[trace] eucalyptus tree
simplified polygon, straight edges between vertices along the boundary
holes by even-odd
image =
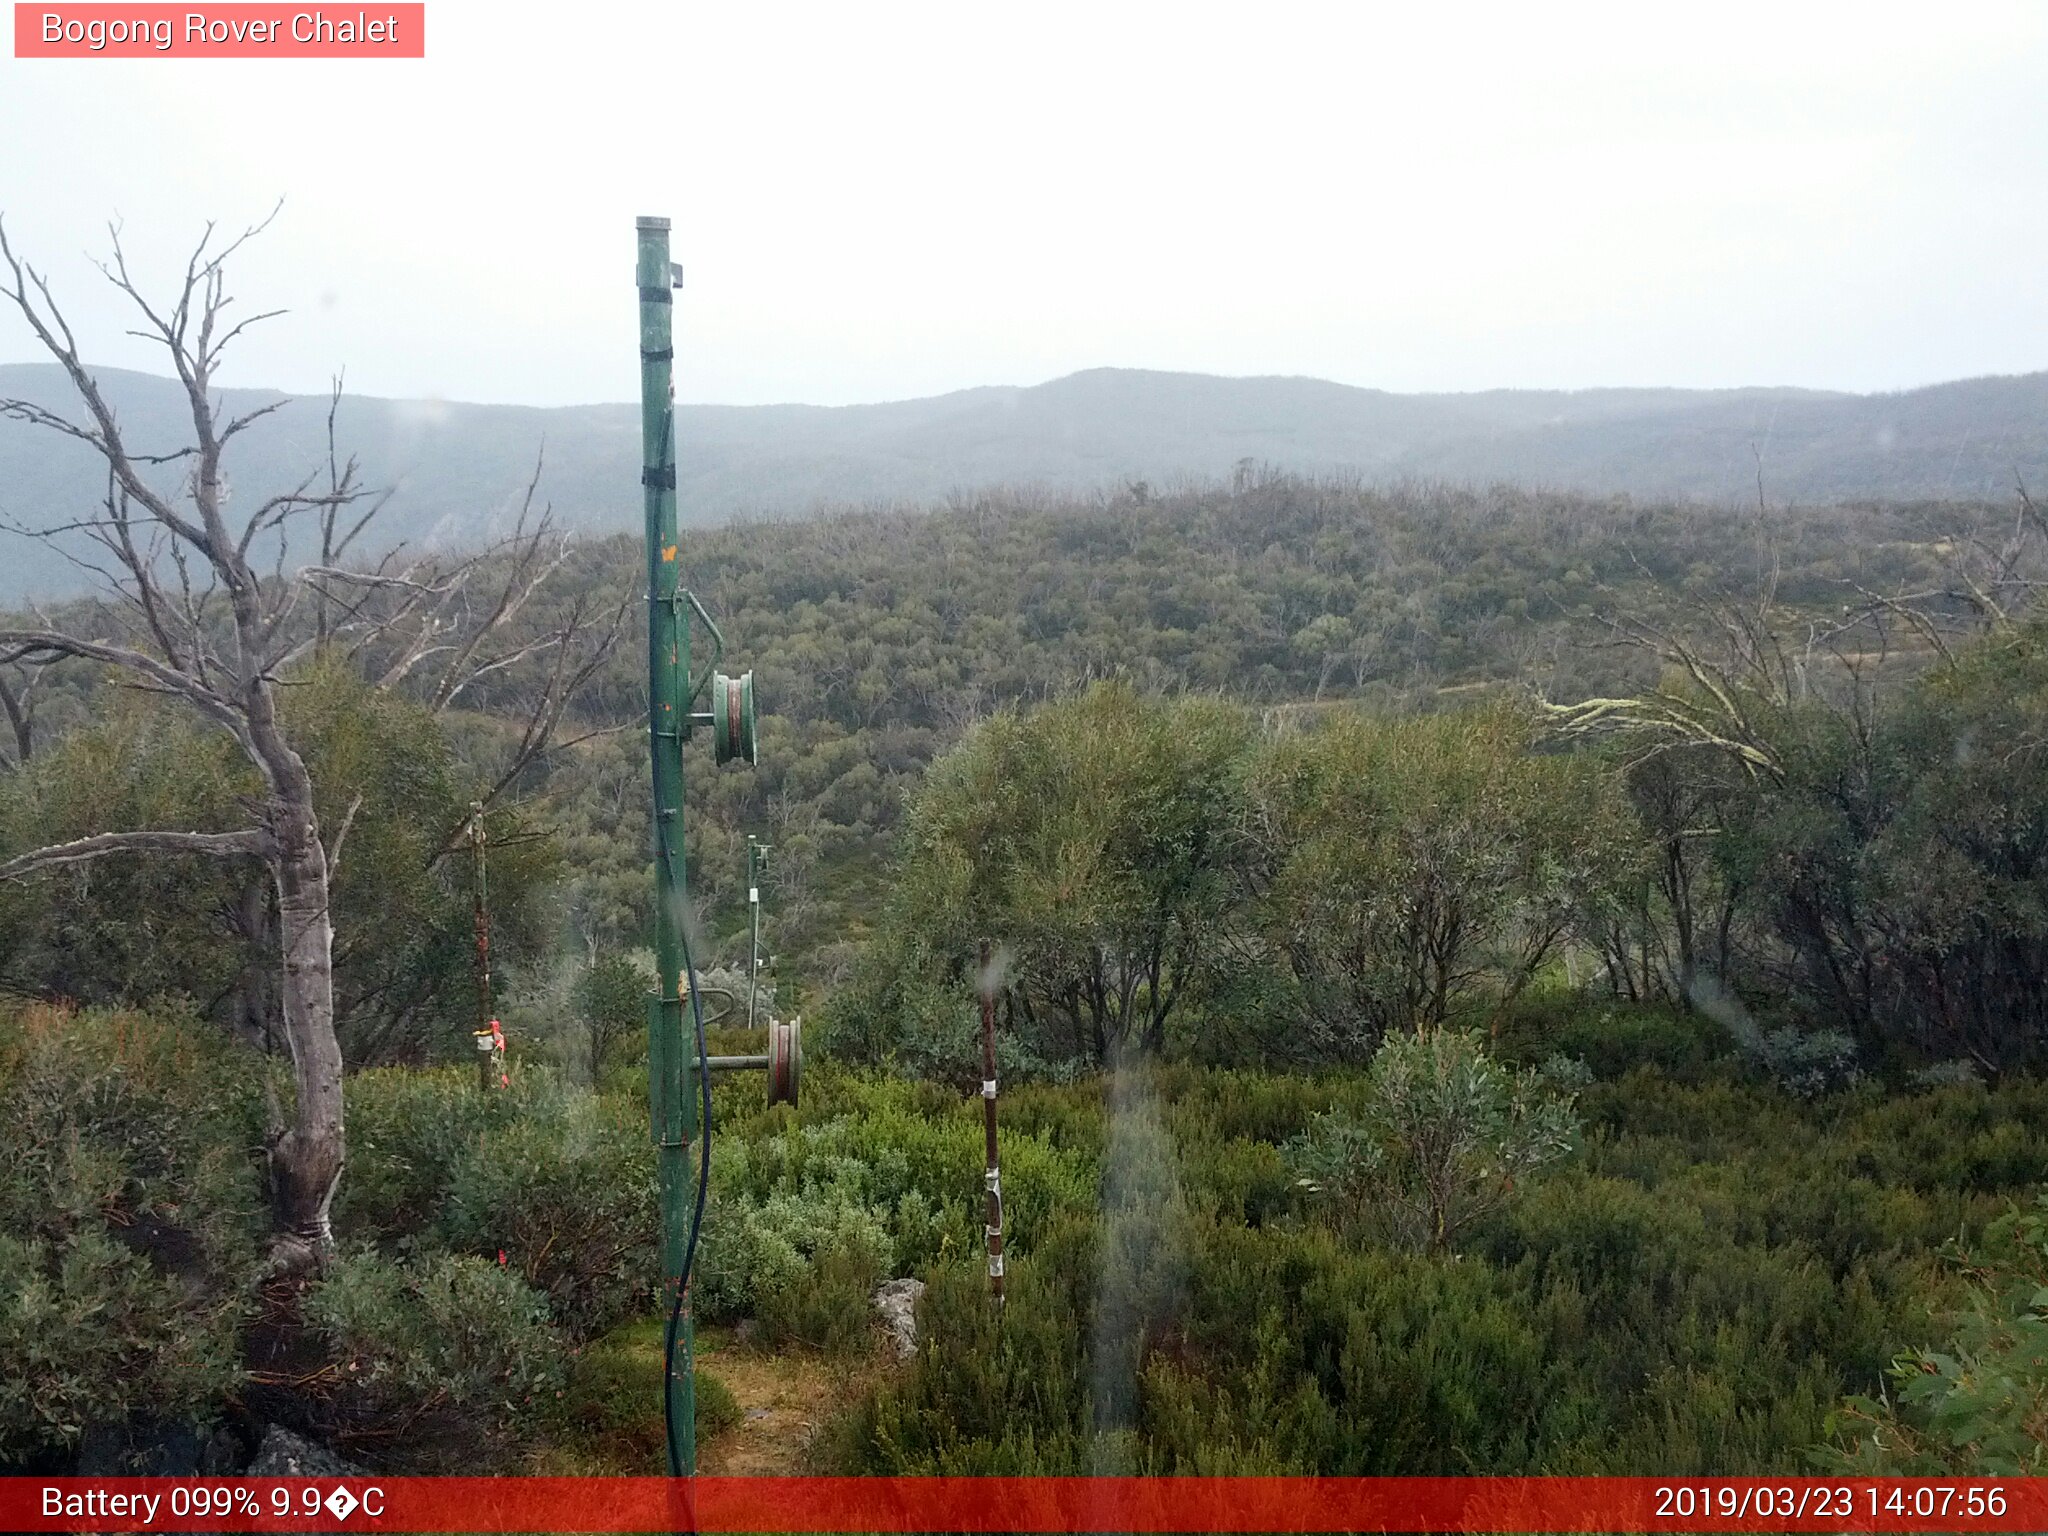
[[[980,723],[933,770],[907,822],[885,949],[905,974],[964,970],[980,936],[997,937],[1009,956],[999,994],[1009,1023],[1044,1054],[1107,1064],[1128,1051],[1161,1051],[1170,1025],[1208,978],[1228,906],[1239,781],[1254,735],[1246,713],[1219,700],[1145,698],[1120,683],[1102,683],[1035,712],[1003,711]]]
[[[1557,952],[1582,906],[1611,884],[1633,853],[1634,822],[1611,774],[1587,758],[1529,751],[1534,723],[1523,711],[1499,702],[1484,707],[1392,720],[1350,709],[1331,710],[1318,726],[1264,743],[1249,776],[1240,873],[1255,955],[1279,960],[1288,970],[1306,1027],[1301,1042],[1315,1054],[1369,1054],[1386,1036],[1481,1020],[1521,992]]]
[[[0,653],[24,660],[86,662],[182,704],[231,740],[255,776],[244,824],[225,828],[113,828],[21,853],[0,865],[0,880],[119,854],[174,853],[254,863],[268,883],[265,921],[274,923],[277,1019],[292,1060],[295,1093],[289,1124],[274,1126],[268,1152],[278,1262],[287,1269],[320,1262],[332,1246],[329,1211],[345,1160],[341,1053],[335,1026],[333,884],[360,797],[329,823],[320,816],[307,757],[280,704],[294,670],[317,661],[355,664],[375,686],[405,689],[442,711],[484,680],[526,679],[525,727],[493,795],[550,744],[570,698],[616,645],[622,613],[591,596],[558,607],[540,628],[515,622],[543,590],[566,548],[546,512],[533,516],[531,487],[513,533],[488,549],[456,558],[397,549],[374,561],[349,561],[387,498],[367,493],[355,462],[337,455],[330,407],[327,462],[231,514],[226,455],[237,439],[290,402],[282,398],[230,415],[215,388],[223,357],[239,336],[282,310],[236,316],[225,267],[268,220],[225,240],[209,225],[164,299],[152,299],[133,278],[116,228],[102,272],[138,318],[133,334],[158,347],[182,388],[189,433],[174,447],[133,441],[112,409],[46,276],[16,254],[0,224],[0,289],[70,385],[75,415],[31,399],[0,399],[0,415],[84,444],[104,461],[106,492],[96,508],[49,512],[42,527],[15,530],[84,550],[71,556],[99,585],[103,600],[50,617],[0,624]]]

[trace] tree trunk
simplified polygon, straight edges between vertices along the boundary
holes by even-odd
[[[309,784],[302,804],[279,806],[273,867],[277,885],[283,966],[282,1009],[285,1034],[291,1052],[296,1090],[294,1124],[272,1146],[271,1177],[276,1226],[280,1235],[304,1244],[316,1262],[331,1250],[330,1206],[344,1163],[342,1060],[335,1029],[332,981],[332,936],[327,859],[311,809]]]
[[[245,951],[232,1002],[232,1027],[238,1039],[267,1056],[276,1049],[278,1028],[276,965],[280,948],[271,899],[276,882],[253,869],[234,910],[233,925]]]

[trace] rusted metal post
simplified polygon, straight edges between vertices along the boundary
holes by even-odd
[[[485,1092],[509,1082],[503,1066],[504,1040],[501,1026],[495,1014],[489,954],[490,939],[487,888],[487,835],[481,802],[472,802],[469,829],[473,870],[474,971],[479,1005],[479,1027],[472,1032],[477,1053],[480,1088]]]
[[[982,1022],[983,1068],[982,1092],[985,1127],[985,1228],[988,1272],[992,1296],[999,1310],[1004,1302],[1005,1287],[1000,1174],[997,1125],[997,1085],[994,1028],[995,1006],[995,978],[991,942],[983,938],[979,950],[979,984]]]
[[[756,1004],[760,963],[760,900],[759,877],[770,845],[758,841],[752,833],[747,837],[747,874],[750,934],[749,988],[747,1026],[750,1031],[756,1027]]]

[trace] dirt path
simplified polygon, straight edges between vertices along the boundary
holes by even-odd
[[[806,1470],[805,1456],[814,1435],[870,1382],[876,1368],[800,1351],[768,1353],[728,1338],[699,1338],[699,1365],[728,1386],[741,1409],[742,1421],[705,1441],[700,1450],[699,1470],[708,1475],[796,1475]]]

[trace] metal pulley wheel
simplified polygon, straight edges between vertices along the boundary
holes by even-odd
[[[785,1022],[771,1022],[768,1031],[768,1102],[771,1107],[779,1103],[797,1104],[801,1072],[801,1018],[793,1018]]]
[[[723,764],[737,760],[750,764],[756,763],[756,717],[752,673],[748,671],[735,677],[721,672],[713,672],[710,702],[715,762]]]

